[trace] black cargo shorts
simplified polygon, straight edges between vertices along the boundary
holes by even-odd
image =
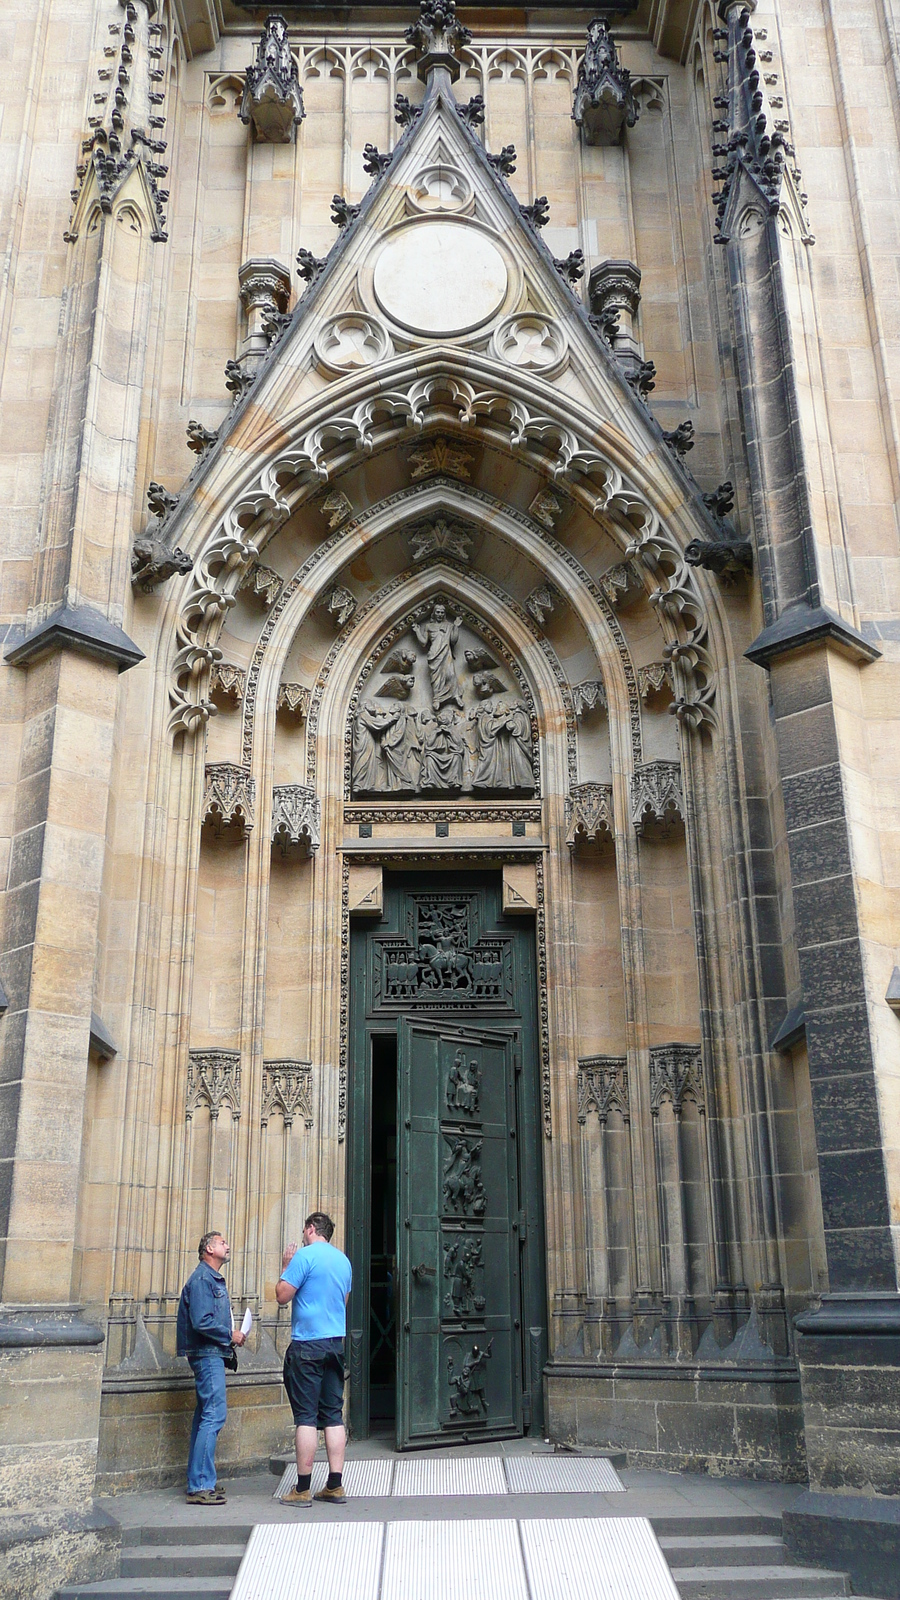
[[[343,1338],[326,1338],[315,1340],[292,1341],[285,1355],[283,1379],[293,1414],[294,1425],[324,1428],[341,1425],[343,1417],[344,1371]]]

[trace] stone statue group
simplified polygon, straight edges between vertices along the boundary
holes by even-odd
[[[445,606],[436,602],[427,620],[413,620],[412,633],[426,656],[432,703],[430,709],[418,710],[399,700],[382,706],[372,699],[365,700],[357,711],[353,727],[352,782],[354,793],[390,793],[457,792],[469,789],[534,792],[531,720],[526,706],[518,699],[490,696],[467,713],[454,653],[459,637],[460,619],[448,617]]]

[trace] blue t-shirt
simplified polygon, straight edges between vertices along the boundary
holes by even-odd
[[[305,1340],[344,1337],[346,1332],[346,1309],[345,1298],[351,1289],[352,1273],[350,1261],[341,1251],[326,1241],[318,1241],[297,1250],[291,1261],[281,1272],[281,1278],[298,1290],[291,1303],[291,1331],[293,1340]]]

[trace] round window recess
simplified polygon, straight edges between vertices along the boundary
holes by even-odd
[[[398,325],[414,333],[436,337],[468,333],[482,325],[499,311],[507,294],[509,275],[503,255],[485,234],[465,222],[423,220],[410,225],[386,244],[375,265],[373,286],[380,308]]]

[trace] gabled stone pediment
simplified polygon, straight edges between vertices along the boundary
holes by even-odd
[[[433,77],[420,112],[406,129],[386,166],[377,152],[370,153],[369,168],[380,171],[359,206],[335,208],[347,217],[327,258],[316,259],[300,245],[301,272],[307,283],[288,325],[279,332],[257,374],[220,430],[219,447],[210,451],[191,482],[195,492],[225,445],[257,452],[284,447],[284,438],[302,431],[305,412],[319,417],[332,407],[340,422],[365,400],[372,416],[377,415],[376,386],[389,406],[395,384],[426,375],[433,395],[444,355],[450,391],[458,381],[461,356],[476,365],[471,412],[490,408],[481,397],[492,386],[513,397],[507,408],[515,419],[516,397],[535,385],[577,410],[589,428],[605,427],[631,461],[656,457],[655,475],[672,480],[666,499],[700,498],[689,476],[666,450],[661,429],[626,379],[570,280],[579,263],[557,263],[455,101],[449,83]],[[414,399],[408,406],[410,424],[419,426]],[[309,465],[322,472],[314,441]]]

